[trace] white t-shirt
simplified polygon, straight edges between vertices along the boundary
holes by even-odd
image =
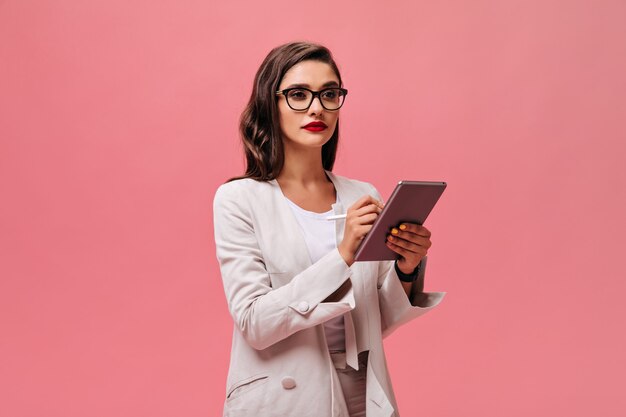
[[[335,228],[335,222],[326,220],[325,217],[334,214],[332,209],[324,213],[317,213],[303,209],[287,198],[286,198],[300,226],[306,241],[311,262],[314,263],[336,247]],[[334,351],[345,351],[345,332],[343,314],[325,322],[324,327],[329,350]]]

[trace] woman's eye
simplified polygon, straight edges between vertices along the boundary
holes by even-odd
[[[331,90],[324,92],[323,97],[324,98],[333,100],[337,98],[339,94],[338,93],[336,90]]]
[[[307,92],[303,90],[293,90],[289,92],[289,98],[297,100],[302,100],[307,98]]]

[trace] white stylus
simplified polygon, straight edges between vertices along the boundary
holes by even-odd
[[[341,214],[337,215],[333,215],[325,217],[326,220],[334,220],[345,219],[347,215],[348,214]],[[384,206],[384,203],[381,199],[381,202]]]
[[[344,219],[346,218],[346,214],[341,214],[337,215],[333,215],[325,217],[326,220],[335,220]]]

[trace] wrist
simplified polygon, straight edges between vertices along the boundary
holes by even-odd
[[[409,269],[406,268],[406,265],[405,267],[401,267],[398,263],[398,261],[396,261],[397,268],[403,273],[407,275],[411,275],[414,274],[417,268],[417,266]]]
[[[354,262],[354,261],[353,257],[348,254],[344,251],[342,247],[338,247],[339,254],[340,254],[344,261],[347,265],[349,268]]]
[[[416,281],[419,274],[421,262],[412,270],[414,271],[408,272],[408,273],[399,268],[398,262],[397,259],[394,263],[394,267],[398,276],[401,281],[406,282],[412,282]]]

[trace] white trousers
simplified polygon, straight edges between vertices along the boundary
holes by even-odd
[[[346,352],[337,352],[331,351],[330,353],[341,384],[344,397],[346,402],[350,417],[365,417],[366,413],[366,383],[368,351],[361,352],[358,356],[359,366],[358,372],[346,364]]]

